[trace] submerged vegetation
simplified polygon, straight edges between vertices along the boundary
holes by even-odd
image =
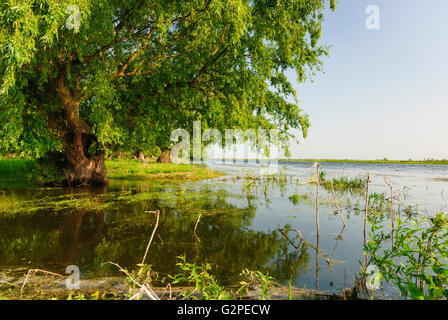
[[[40,299],[52,298],[85,300],[110,299],[267,299],[280,297],[275,293],[288,281],[290,293],[279,296],[283,299],[299,296],[310,297],[310,293],[293,289],[291,279],[298,279],[299,274],[308,272],[316,254],[316,279],[319,279],[319,259],[331,270],[346,262],[335,254],[338,246],[345,241],[344,230],[352,228],[354,221],[370,223],[372,231],[365,238],[365,247],[359,247],[359,258],[363,249],[367,259],[361,263],[361,279],[367,284],[369,266],[378,266],[385,287],[400,290],[401,297],[417,299],[439,299],[447,296],[447,282],[448,214],[437,215],[433,218],[421,218],[415,205],[406,204],[407,188],[387,192],[369,191],[367,179],[342,177],[329,178],[324,171],[317,170],[318,179],[307,181],[308,170],[304,172],[304,183],[299,183],[299,175],[288,175],[285,169],[274,175],[255,175],[243,170],[239,175],[207,181],[180,183],[171,177],[207,169],[201,167],[185,165],[163,165],[133,160],[108,160],[109,173],[114,176],[108,189],[74,188],[35,188],[30,196],[20,195],[20,191],[11,189],[0,192],[0,261],[6,266],[25,266],[9,279],[0,272],[0,280],[9,282],[0,285],[0,298],[17,298],[23,281],[23,272],[30,268],[49,268],[54,272],[64,273],[57,265],[70,261],[81,266],[96,278],[114,276],[121,271],[106,262],[114,260],[123,264],[127,276],[119,278],[127,290],[111,293],[95,287],[75,292],[47,290],[39,296],[38,281],[27,283],[23,298]],[[278,228],[262,231],[250,227],[260,205],[270,215],[278,215],[279,204],[295,215],[282,214],[281,219],[298,219],[280,223]],[[328,237],[319,233],[319,211],[321,223],[326,215],[341,217],[341,232],[330,237],[335,241],[333,252],[318,242]],[[161,220],[148,256],[148,264],[139,261],[155,218],[147,212],[148,208],[159,210]],[[370,298],[366,296],[345,293],[347,289],[338,278],[338,286],[331,290],[332,298]],[[11,160],[9,168],[5,165],[2,172],[14,172],[26,168],[21,160]],[[316,233],[307,221],[314,213],[316,208],[317,241],[313,237]],[[227,181],[228,188],[215,183]],[[146,180],[152,176],[158,179]]]
[[[319,184],[329,191],[335,190],[340,191],[344,191],[348,190],[355,191],[362,191],[365,189],[367,180],[363,177],[351,177],[351,178],[343,176],[327,179],[327,175],[325,171],[320,171],[319,176]],[[315,184],[318,182],[315,176],[312,176],[309,181],[310,183]]]
[[[335,177],[337,178],[333,178],[330,180],[325,180],[321,181],[321,185],[326,189],[331,191],[334,187],[335,190],[345,190],[349,189],[358,191],[362,191],[365,188],[366,184],[366,180],[365,178],[355,177],[351,178],[343,177]]]

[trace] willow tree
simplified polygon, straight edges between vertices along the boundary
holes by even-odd
[[[49,151],[57,151],[64,155],[63,169],[71,183],[107,184],[107,175],[104,163],[105,149],[112,144],[142,148],[169,148],[169,133],[178,126],[189,128],[193,120],[203,120],[207,125],[222,129],[228,127],[251,128],[281,128],[281,134],[286,142],[291,128],[300,128],[305,136],[309,125],[307,116],[299,109],[296,94],[284,73],[288,69],[295,69],[299,81],[321,67],[320,57],[328,52],[319,43],[323,13],[328,4],[334,10],[335,0],[197,0],[193,1],[143,0],[7,0],[0,3],[0,126],[1,148],[43,158]]]

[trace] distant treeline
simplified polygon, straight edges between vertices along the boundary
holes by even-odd
[[[292,162],[323,162],[346,163],[375,163],[398,164],[416,164],[439,165],[448,165],[448,159],[444,159],[438,160],[434,159],[414,160],[411,159],[407,160],[390,160],[386,159],[378,160],[364,160],[334,159],[283,159],[279,161]]]

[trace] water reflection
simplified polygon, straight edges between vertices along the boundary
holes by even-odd
[[[146,260],[161,274],[173,274],[179,271],[176,267],[177,256],[186,254],[188,261],[198,263],[210,262],[214,268],[214,273],[222,283],[230,283],[236,280],[240,272],[244,269],[269,271],[277,280],[284,281],[297,277],[300,272],[305,269],[309,261],[308,251],[305,246],[299,251],[291,249],[287,240],[276,230],[270,232],[256,231],[249,228],[257,210],[257,204],[251,196],[231,193],[228,189],[214,186],[210,184],[193,183],[182,186],[168,183],[163,184],[146,182],[113,182],[109,189],[71,189],[33,190],[27,189],[8,191],[3,195],[1,208],[5,211],[0,216],[0,268],[4,270],[19,267],[45,268],[57,272],[64,272],[66,266],[73,264],[80,266],[84,275],[99,276],[116,273],[113,267],[102,263],[112,260],[125,267],[133,268],[140,262],[155,222],[155,216],[144,212],[148,210],[160,210],[159,226]],[[200,238],[199,242],[194,236],[194,230],[200,213],[201,219],[197,226],[196,233]],[[8,209],[11,203],[19,206]]]
[[[133,268],[141,261],[156,220],[155,216],[144,212],[148,210],[160,210],[160,223],[146,260],[162,275],[178,273],[176,256],[185,254],[188,262],[209,263],[213,266],[213,272],[223,284],[234,283],[243,269],[267,271],[280,283],[287,284],[291,279],[294,286],[336,291],[343,287],[353,287],[353,276],[360,271],[360,264],[363,260],[363,231],[365,208],[365,193],[332,192],[321,187],[316,201],[316,185],[307,184],[309,177],[315,174],[315,169],[309,170],[309,166],[289,165],[284,176],[278,179],[263,181],[242,173],[238,177],[235,173],[215,180],[182,183],[139,181],[113,181],[107,189],[44,189],[19,186],[0,188],[0,271],[18,268],[40,268],[64,274],[66,265],[80,265],[83,277],[118,274],[116,268],[102,263],[109,261],[117,262],[124,267]],[[420,214],[424,210],[434,214],[446,200],[439,195],[448,194],[447,182],[427,178],[448,176],[448,169],[423,167],[413,173],[413,167],[400,167],[400,171],[393,170],[394,191],[406,189],[406,202],[418,203]],[[370,171],[372,176],[370,203],[370,210],[387,210],[390,190],[384,183],[384,176],[392,173],[392,167],[373,166]],[[352,172],[349,165],[338,167],[332,164],[324,164],[329,176],[343,174],[354,176],[362,172],[366,167],[353,166]],[[396,212],[406,213],[405,204],[395,202]],[[299,230],[301,234],[290,232],[285,237],[279,229]]]

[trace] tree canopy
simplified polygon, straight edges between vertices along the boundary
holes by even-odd
[[[71,181],[106,183],[104,157],[106,150],[114,146],[124,151],[170,149],[170,133],[177,128],[191,129],[193,121],[201,120],[204,128],[250,128],[279,129],[281,141],[286,143],[291,136],[290,128],[300,129],[306,138],[309,125],[308,116],[299,108],[296,92],[284,73],[289,69],[295,70],[299,83],[321,67],[321,57],[329,52],[319,43],[323,13],[327,6],[334,10],[336,0],[149,0],[7,0],[0,3],[0,148],[42,158],[50,150],[64,153],[66,174]],[[75,24],[77,17],[75,8],[79,9],[79,26]]]

